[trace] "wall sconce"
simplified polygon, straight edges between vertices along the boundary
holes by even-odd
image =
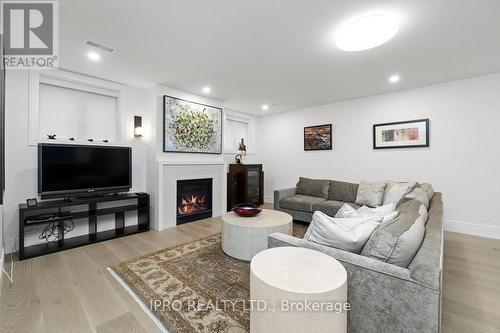
[[[134,136],[137,137],[142,137],[143,135],[142,118],[141,116],[134,116]]]

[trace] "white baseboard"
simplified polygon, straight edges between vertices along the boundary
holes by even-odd
[[[473,235],[483,237],[489,238],[500,239],[500,227],[493,226],[480,224],[476,224],[467,222],[450,220],[444,220],[444,227],[445,231],[448,231]]]

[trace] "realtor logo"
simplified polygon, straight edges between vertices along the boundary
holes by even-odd
[[[34,2],[26,1],[1,1],[2,32],[5,54],[4,66],[8,69],[57,69],[58,37],[58,3],[55,1],[38,1]]]

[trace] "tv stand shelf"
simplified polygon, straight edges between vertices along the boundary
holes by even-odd
[[[34,207],[29,207],[25,204],[19,204],[19,260],[31,258],[103,241],[147,231],[150,229],[149,195],[145,193],[132,193],[128,194],[118,194],[69,200],[58,200],[42,201]],[[24,247],[25,228],[49,223],[57,223],[60,231],[60,236],[58,240]],[[62,232],[65,221],[88,218],[89,234],[69,238],[65,238]],[[97,232],[97,216],[115,215],[115,229]],[[137,211],[138,224],[125,227],[125,212]],[[106,202],[114,203],[112,207],[98,208],[98,204]],[[52,217],[44,217],[52,213]],[[81,209],[86,205],[88,209]],[[134,199],[136,204],[131,203]]]

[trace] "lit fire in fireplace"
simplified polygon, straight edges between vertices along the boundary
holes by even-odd
[[[178,213],[182,215],[191,215],[193,214],[208,209],[206,207],[206,200],[205,195],[190,195],[182,198],[180,204],[178,208]]]

